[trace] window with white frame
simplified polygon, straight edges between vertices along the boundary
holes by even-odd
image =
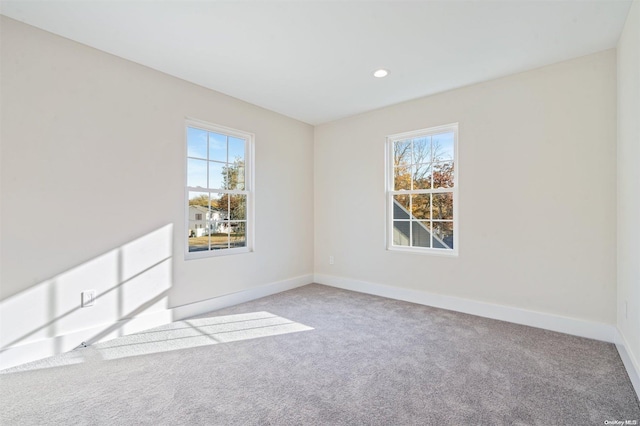
[[[190,120],[186,124],[187,161],[186,198],[186,258],[195,258],[251,251],[252,247],[253,221],[252,175],[253,167],[252,156],[254,138],[252,134],[211,124]]]
[[[387,180],[387,249],[429,253],[458,254],[458,217],[457,213],[458,201],[457,157],[458,141],[458,127],[457,123],[394,135],[387,137]]]

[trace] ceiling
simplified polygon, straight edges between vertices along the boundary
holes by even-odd
[[[0,12],[9,17],[155,69],[314,125],[397,103],[615,47],[630,7],[632,0],[561,0],[387,1],[260,1],[248,2],[196,1],[4,1],[0,3]],[[377,68],[386,68],[391,72],[387,78],[377,79],[371,75]]]

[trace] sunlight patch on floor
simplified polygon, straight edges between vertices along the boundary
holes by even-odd
[[[179,321],[147,331],[134,334],[94,345],[95,350],[99,352],[103,359],[108,360],[203,346],[279,335],[310,330],[314,329],[307,326],[267,312],[255,312],[251,313],[202,318]]]
[[[76,364],[96,362],[205,346],[280,335],[304,331],[313,330],[313,328],[267,312],[253,312],[250,313],[193,319],[178,321],[141,332],[116,338],[105,342],[97,343],[85,348],[81,347],[69,352],[3,370],[0,374],[8,374],[47,368],[70,366]]]

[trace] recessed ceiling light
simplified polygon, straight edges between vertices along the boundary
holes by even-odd
[[[377,78],[381,78],[386,77],[389,73],[387,70],[383,69],[379,69],[375,71],[373,75]]]

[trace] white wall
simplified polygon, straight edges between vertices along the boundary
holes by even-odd
[[[313,128],[306,124],[11,20],[1,17],[2,92],[1,139],[1,228],[2,239],[0,300],[13,311],[2,311],[2,333],[10,329],[12,336],[1,343],[19,345],[35,339],[51,338],[102,323],[110,324],[145,304],[164,303],[165,309],[313,273]],[[256,169],[255,174],[256,204],[255,253],[184,261],[184,196],[185,156],[184,124],[187,116],[255,134]],[[96,307],[77,310],[82,289],[96,289],[103,294]],[[132,298],[131,289],[141,293]]]
[[[626,350],[635,364],[636,371],[640,376],[640,1],[635,0],[630,11],[622,34],[618,44],[618,253],[618,294],[618,308],[617,325],[625,341]]]
[[[616,56],[615,49],[577,59],[389,107],[319,126],[315,130],[315,273],[328,279],[335,277],[458,297],[611,325],[616,323]],[[460,224],[459,257],[419,255],[385,250],[384,144],[387,135],[459,121],[459,202]],[[327,263],[330,255],[334,256],[335,264]]]

